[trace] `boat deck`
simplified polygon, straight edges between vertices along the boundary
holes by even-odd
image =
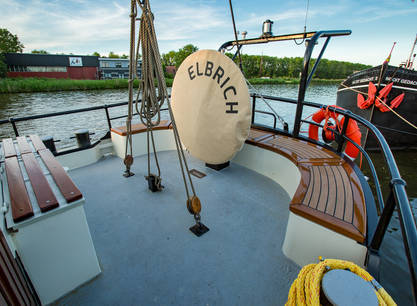
[[[189,158],[190,167],[207,174],[203,179],[192,179],[202,203],[202,222],[211,229],[208,233],[198,239],[188,229],[194,222],[185,205],[185,194],[180,175],[176,151],[167,151],[159,153],[164,189],[161,193],[151,193],[144,178],[146,167],[146,156],[136,157],[132,169],[136,176],[128,178],[123,177],[123,163],[118,157],[108,157],[92,165],[70,171],[71,176],[86,198],[85,210],[92,236],[103,273],[93,281],[83,286],[57,303],[65,305],[112,305],[116,304],[159,305],[177,304],[186,305],[206,304],[235,305],[281,305],[285,303],[291,282],[297,275],[299,267],[283,255],[281,249],[287,224],[289,196],[281,187],[272,180],[234,163],[220,172],[205,167],[203,162]]]

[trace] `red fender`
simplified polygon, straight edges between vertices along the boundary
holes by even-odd
[[[393,85],[393,82],[391,82],[382,89],[379,92],[378,97],[381,99],[386,98],[391,90]]]
[[[392,108],[396,108],[400,105],[404,98],[405,97],[405,93],[402,93],[391,101],[390,106]]]
[[[366,109],[374,103],[375,99],[375,95],[377,90],[375,86],[372,82],[369,82],[368,89],[368,96],[366,100],[364,98],[361,94],[358,94],[357,99],[357,104],[358,108],[362,109]]]
[[[365,103],[365,99],[362,94],[358,93],[357,98],[357,107],[361,109],[365,109],[367,108]]]
[[[356,144],[361,145],[361,133],[358,126],[357,121],[350,119],[346,131],[346,136],[356,143]],[[333,118],[337,124],[339,115],[326,109],[322,108],[312,115],[312,119],[314,122],[319,123],[326,119]],[[359,149],[355,147],[352,143],[348,141],[345,150],[345,154],[354,159],[356,158],[359,152]],[[311,124],[309,126],[309,138],[313,139],[318,141],[318,126]],[[339,123],[342,127],[345,119],[343,116]],[[335,108],[344,109],[334,105],[330,105]]]

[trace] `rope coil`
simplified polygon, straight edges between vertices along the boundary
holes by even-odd
[[[305,305],[320,305],[320,300],[321,282],[324,274],[333,269],[347,269],[370,283],[373,287],[376,295],[378,299],[379,305],[396,305],[392,298],[372,276],[368,272],[357,265],[349,261],[334,259],[325,259],[316,264],[310,264],[303,267],[292,284],[290,288],[287,301],[286,306]]]

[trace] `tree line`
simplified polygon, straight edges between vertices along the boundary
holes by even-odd
[[[275,78],[280,77],[299,78],[303,65],[303,57],[285,57],[281,58],[270,56],[241,54],[243,72],[246,78],[255,78],[266,77]],[[356,63],[341,61],[322,59],[316,70],[314,77],[322,79],[342,79],[356,71],[369,68],[372,66]],[[190,43],[177,51],[171,51],[162,55],[162,61],[164,66],[175,66],[177,69],[185,58],[192,53],[199,49]],[[310,65],[313,66],[316,60],[312,58]],[[232,59],[233,53],[225,53]],[[236,57],[235,62],[238,62],[238,57]]]
[[[254,78],[267,77],[274,78],[281,77],[298,78],[301,72],[303,63],[303,58],[299,57],[287,57],[281,58],[270,56],[241,54],[243,72],[246,78]],[[341,61],[322,59],[318,66],[314,77],[322,79],[343,79],[355,71],[363,70],[372,66],[357,63],[353,63]],[[5,62],[4,54],[10,52],[22,52],[24,47],[17,37],[5,29],[0,29],[0,77],[6,77],[7,69]],[[169,66],[174,66],[178,68],[187,56],[198,50],[198,47],[191,44],[188,44],[176,51],[173,50],[166,53],[162,54],[161,59],[164,67]],[[126,54],[118,55],[111,51],[108,55],[109,58],[128,58]],[[32,50],[32,53],[43,54],[48,54],[47,50]],[[95,52],[91,55],[102,57],[107,57]],[[232,53],[226,53],[226,55],[232,58]],[[311,66],[315,63],[316,59],[312,59]],[[166,76],[172,77],[171,74]]]

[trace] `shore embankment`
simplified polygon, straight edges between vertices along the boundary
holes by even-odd
[[[37,78],[6,78],[4,79],[0,79],[0,93],[6,94],[7,93],[47,92],[64,91],[87,90],[123,89],[128,87],[128,79],[96,80],[83,80],[61,79]],[[263,84],[298,84],[300,79],[292,78],[279,77],[277,78],[259,78],[249,79],[250,83],[254,85]],[[312,82],[317,83],[321,83],[336,84],[341,82],[341,80],[335,79],[313,79]],[[173,79],[165,79],[168,87],[172,86]],[[134,85],[138,88],[138,80],[135,80]]]
[[[4,79],[0,79],[0,93],[44,92],[62,91],[81,90],[92,90],[119,89],[128,88],[128,80],[124,79],[102,80],[81,80],[59,79],[37,78],[6,78]],[[277,78],[257,78],[249,80],[252,85],[265,84],[298,84],[300,79],[279,77]],[[313,79],[312,82],[319,83],[338,84],[342,80],[320,79]],[[172,86],[173,79],[165,79],[168,87]],[[134,84],[136,88],[139,84],[138,80],[135,80]]]

